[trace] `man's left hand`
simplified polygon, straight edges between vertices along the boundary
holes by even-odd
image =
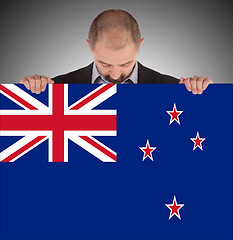
[[[184,79],[185,78],[181,77],[179,84],[185,84],[186,87],[188,91],[192,91],[193,94],[202,94],[202,92],[206,89],[208,85],[213,83],[213,81],[209,78],[205,77],[201,77],[196,76],[188,78]]]

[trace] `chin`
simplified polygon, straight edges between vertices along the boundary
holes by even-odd
[[[108,81],[112,83],[122,83],[126,78],[126,76],[122,75],[117,79],[110,78],[112,77],[110,75],[107,75],[103,77]]]

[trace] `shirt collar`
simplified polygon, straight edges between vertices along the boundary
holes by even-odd
[[[94,61],[93,66],[92,75],[92,79],[91,83],[93,84],[98,77],[101,77],[101,80],[106,84],[111,83],[109,82],[105,79],[104,78],[104,77],[99,74],[101,73],[99,73],[95,63]],[[138,82],[138,63],[136,60],[136,63],[132,72],[131,73],[128,77],[123,83],[129,79],[135,84],[139,83]]]

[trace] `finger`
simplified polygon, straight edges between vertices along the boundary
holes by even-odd
[[[203,81],[203,86],[202,87],[203,91],[206,89],[209,84],[213,84],[213,81],[209,78],[205,78]]]
[[[203,90],[203,80],[206,78],[204,77],[198,77],[196,81],[197,91],[198,94],[202,94]]]
[[[185,78],[181,77],[179,83],[180,84],[184,84],[184,79]]]
[[[34,77],[32,76],[28,76],[27,78],[30,85],[31,92],[34,93],[35,93],[36,86],[36,82],[34,81],[36,81]]]
[[[184,78],[184,83],[188,91],[191,91],[192,90],[190,80],[190,78],[186,78],[185,80]]]
[[[29,90],[30,90],[30,85],[28,80],[25,76],[24,79],[23,77],[19,83],[24,84],[25,87]]]
[[[46,77],[43,75],[39,78],[41,78],[41,91],[45,91],[48,81]]]
[[[193,94],[197,94],[197,78],[199,77],[195,76],[194,77],[190,79],[190,81],[192,92]]]
[[[41,79],[39,75],[35,74],[34,77],[36,81],[34,82],[36,83],[35,86],[35,93],[38,94],[40,93],[42,88],[41,87],[42,80]]]

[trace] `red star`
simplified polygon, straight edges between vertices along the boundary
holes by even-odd
[[[143,160],[141,161],[144,161],[146,157],[149,157],[153,162],[153,157],[151,153],[157,148],[155,147],[150,147],[149,142],[149,140],[147,140],[146,147],[139,147],[144,153]]]
[[[184,205],[185,204],[177,204],[176,198],[174,195],[173,203],[171,204],[164,204],[170,209],[170,213],[169,220],[175,215],[181,220],[180,214],[179,211]]]
[[[200,138],[199,133],[198,131],[196,137],[197,138],[190,138],[195,144],[194,143],[193,152],[198,146],[202,151],[203,149],[202,148],[202,144],[201,143],[206,139],[204,138]]]
[[[175,102],[173,108],[173,110],[171,111],[165,111],[171,116],[169,126],[174,120],[179,124],[180,124],[179,117],[179,115],[184,111],[177,111]]]

